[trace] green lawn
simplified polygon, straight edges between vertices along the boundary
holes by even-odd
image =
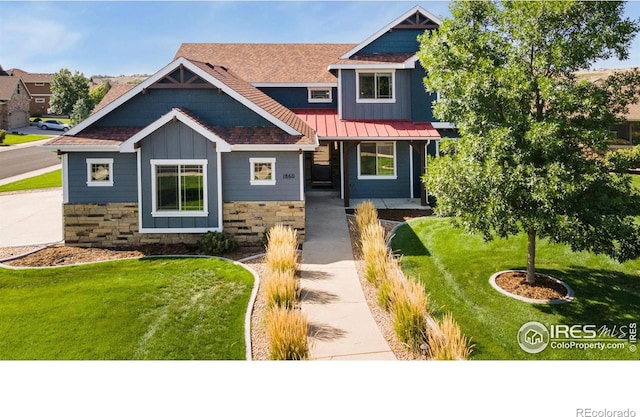
[[[640,191],[640,175],[633,175],[631,176],[632,180],[632,184],[636,189]]]
[[[62,181],[61,170],[56,170],[51,172],[17,181],[0,186],[0,192],[7,192],[28,190],[37,189],[54,188],[62,186]]]
[[[472,359],[640,359],[640,354],[631,352],[628,348],[620,350],[606,349],[602,351],[570,349],[564,350],[548,348],[539,354],[529,354],[520,349],[516,337],[519,327],[530,321],[537,321],[546,325],[557,324],[571,325],[625,326],[632,322],[640,322],[640,259],[620,264],[604,256],[597,256],[587,253],[573,253],[565,245],[552,245],[542,241],[538,241],[537,266],[539,271],[553,276],[569,284],[577,294],[573,303],[561,305],[533,305],[504,296],[491,287],[488,281],[493,273],[508,269],[526,269],[526,236],[486,242],[480,237],[468,235],[450,225],[449,219],[430,217],[415,220],[399,228],[392,242],[393,249],[404,255],[400,264],[407,275],[422,280],[431,296],[431,303],[438,314],[449,310],[459,323],[464,334],[471,338],[475,345]]]
[[[3,145],[16,145],[30,142],[43,140],[47,139],[51,139],[51,136],[39,135],[30,134],[20,135],[15,134],[7,133],[4,142],[3,140]]]
[[[245,359],[244,321],[254,277],[245,269],[228,261],[199,258],[157,259],[117,261],[90,265],[49,269],[7,270],[0,267],[0,359],[83,359],[92,360],[115,359],[199,359],[204,360]]]

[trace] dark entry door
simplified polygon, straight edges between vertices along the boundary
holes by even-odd
[[[316,150],[313,155],[313,160],[311,173],[312,187],[332,187],[332,177],[331,154],[330,144],[321,144]]]

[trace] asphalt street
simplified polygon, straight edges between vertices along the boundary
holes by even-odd
[[[56,153],[50,150],[41,148],[40,146],[32,146],[28,147],[18,148],[0,152],[0,179],[12,177],[52,166],[60,163],[60,160]]]

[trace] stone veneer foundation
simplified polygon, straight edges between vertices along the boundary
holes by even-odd
[[[138,233],[138,203],[105,203],[103,204],[65,204],[63,210],[65,243],[70,246],[87,247],[118,247],[151,244],[173,244],[177,243],[196,244],[201,234],[179,233]],[[277,223],[288,225],[298,230],[299,242],[304,241],[305,219],[305,201],[279,202],[232,202],[224,203],[223,221],[224,231],[232,235],[242,244],[254,245],[259,244],[266,229]]]

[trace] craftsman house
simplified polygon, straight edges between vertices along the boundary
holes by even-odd
[[[267,226],[279,222],[294,226],[304,238],[305,193],[317,188],[334,190],[349,207],[353,198],[419,198],[426,204],[426,194],[420,182],[427,154],[436,154],[440,137],[438,129],[451,127],[432,118],[432,103],[438,96],[425,92],[422,81],[425,74],[416,57],[419,34],[437,28],[439,19],[417,6],[359,44],[182,44],[171,63],[128,91],[108,95],[90,117],[47,145],[61,153],[63,162],[65,243],[84,246],[107,246],[162,242],[194,241],[202,232],[223,230],[246,242],[257,242]]]
[[[18,128],[28,126],[29,122],[29,105],[31,97],[25,84],[21,78],[7,75],[3,75],[0,66],[0,129],[5,130],[9,130]]]
[[[15,68],[7,71],[10,75],[22,78],[32,99],[30,102],[29,111],[30,115],[39,117],[48,113],[50,99],[52,95],[51,90],[51,81],[54,75],[45,73],[31,73]]]

